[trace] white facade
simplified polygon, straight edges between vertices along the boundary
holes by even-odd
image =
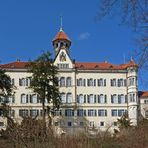
[[[127,112],[134,126],[137,124],[139,99],[138,97],[137,74],[137,65],[132,61],[126,64],[119,65],[115,65],[111,64],[106,61],[101,63],[96,63],[76,62],[70,58],[69,52],[71,43],[70,39],[69,39],[62,29],[56,37],[53,41],[53,45],[55,49],[55,59],[54,63],[59,69],[58,77],[59,79],[59,91],[60,89],[62,103],[60,111],[56,111],[55,124],[67,130],[72,131],[82,128],[87,127],[93,127],[97,129],[104,130],[109,127],[112,129],[117,128],[117,118],[120,118],[123,114]],[[28,73],[25,67],[26,62],[16,61],[18,62],[9,63],[1,66],[7,70],[7,74],[11,77],[12,81],[16,87],[14,99],[10,98],[10,104],[14,112],[14,119],[18,122],[22,121],[22,116],[36,115],[41,116],[42,114],[42,108],[41,104],[37,98],[37,95],[35,94],[28,88],[30,81],[27,77],[31,76],[31,73]]]

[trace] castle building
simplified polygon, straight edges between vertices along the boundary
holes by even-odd
[[[59,89],[60,91],[62,103],[60,110],[55,112],[55,118],[54,122],[55,126],[60,127],[67,131],[73,132],[75,130],[80,129],[85,127],[94,128],[100,130],[104,130],[111,126],[111,129],[117,128],[117,119],[126,113],[127,113],[133,125],[136,125],[138,120],[139,110],[143,117],[148,118],[148,93],[144,92],[138,93],[138,86],[137,79],[138,67],[134,61],[132,60],[125,64],[116,65],[110,63],[106,61],[102,62],[78,62],[71,59],[70,52],[71,40],[63,30],[62,27],[52,42],[55,52],[55,56],[54,63],[58,68]],[[0,67],[6,70],[7,74],[12,78],[12,83],[16,86],[15,95],[9,98],[9,103],[12,108],[11,116],[17,121],[21,122],[22,118],[23,117],[31,115],[32,116],[42,116],[42,108],[41,104],[37,98],[37,95],[30,89],[28,87],[30,84],[30,79],[27,78],[32,75],[28,71],[25,66],[28,62],[17,61],[12,63],[4,64],[0,65]],[[2,117],[1,116],[0,121],[2,126]]]

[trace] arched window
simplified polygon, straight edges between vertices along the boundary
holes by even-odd
[[[125,103],[125,97],[122,93],[120,97],[121,99],[121,104],[124,103]]]
[[[26,86],[26,82],[25,78],[22,78],[22,86]]]
[[[72,77],[68,77],[66,81],[66,86],[69,87],[73,84],[72,83],[71,81],[72,81],[71,78]]]
[[[101,103],[105,103],[105,99],[103,94],[102,93],[99,97],[99,101],[97,102]]]
[[[21,103],[28,103],[28,95],[22,94],[21,95]]]
[[[89,97],[90,103],[94,103],[94,97],[92,93],[90,96],[89,94]]]
[[[79,98],[79,103],[84,103],[84,98],[82,94],[80,94],[78,100]]]
[[[129,95],[129,101],[131,102],[135,102],[136,100],[136,95],[131,93]]]
[[[66,103],[72,103],[72,94],[71,93],[67,93],[67,96]]]
[[[62,103],[66,103],[66,97],[65,93],[61,93],[61,101]]]
[[[112,95],[111,96],[111,103],[119,104],[118,103],[118,98],[116,94]]]
[[[35,94],[33,94],[31,98],[31,103],[37,103],[37,95]]]
[[[65,78],[63,77],[61,77],[60,81],[60,85],[61,87],[65,86]]]
[[[87,80],[87,85],[89,86],[93,86],[93,79],[92,78]]]

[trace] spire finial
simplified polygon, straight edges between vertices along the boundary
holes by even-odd
[[[133,57],[131,55],[131,61],[133,61]]]
[[[63,31],[63,18],[61,14],[60,19],[60,31]]]

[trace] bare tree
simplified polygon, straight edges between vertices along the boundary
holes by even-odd
[[[100,20],[106,16],[118,14],[116,15],[120,16],[120,20],[121,24],[129,25],[133,30],[138,32],[139,35],[138,40],[139,45],[140,45],[138,50],[135,50],[133,54],[137,62],[140,69],[141,70],[148,70],[148,0],[100,0],[99,3],[99,8],[96,17],[97,22],[99,20]]]

